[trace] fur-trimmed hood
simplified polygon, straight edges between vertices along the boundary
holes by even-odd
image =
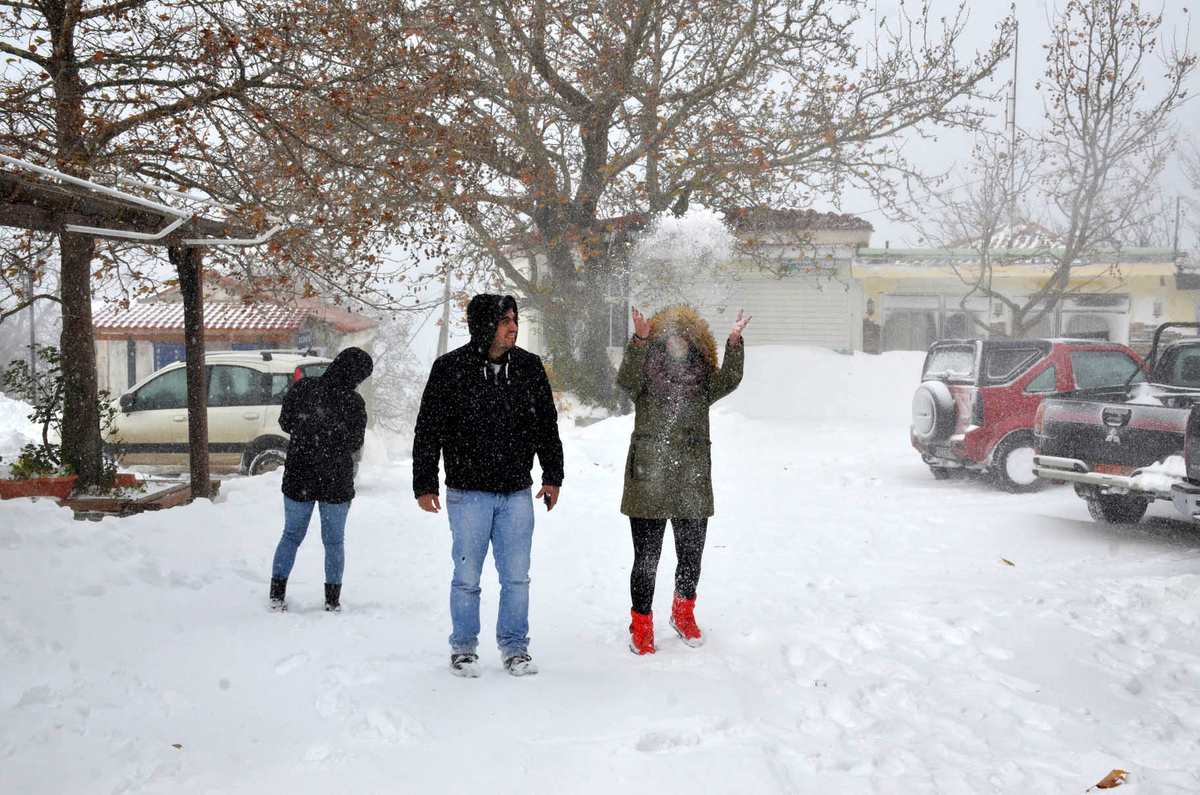
[[[677,305],[660,310],[650,320],[649,338],[651,342],[664,342],[668,337],[676,335],[684,337],[700,353],[712,372],[719,369],[719,365],[715,341],[707,323],[696,310],[686,305]]]

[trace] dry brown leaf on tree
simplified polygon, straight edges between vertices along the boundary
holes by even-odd
[[[1088,790],[1097,789],[1108,789],[1118,787],[1126,782],[1127,771],[1114,769],[1099,782]]]

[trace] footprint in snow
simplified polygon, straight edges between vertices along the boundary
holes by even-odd
[[[276,663],[275,668],[275,672],[279,675],[283,676],[304,665],[309,659],[309,655],[303,652],[300,652],[283,658]]]

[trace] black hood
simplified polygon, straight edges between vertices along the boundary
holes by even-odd
[[[325,382],[336,386],[353,389],[370,376],[373,370],[373,362],[371,356],[365,351],[357,347],[350,347],[340,352],[326,370],[322,377]]]
[[[494,339],[500,320],[507,311],[512,310],[516,319],[518,311],[516,300],[510,295],[485,294],[474,295],[467,307],[467,318],[472,347],[483,354],[487,353]]]

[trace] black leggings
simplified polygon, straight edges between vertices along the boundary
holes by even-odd
[[[630,517],[634,551],[634,560],[630,580],[632,608],[635,613],[646,614],[651,613],[657,571],[667,520]],[[675,543],[677,562],[674,592],[684,599],[694,599],[701,570],[701,561],[706,538],[707,518],[695,519],[671,518],[671,522]]]

